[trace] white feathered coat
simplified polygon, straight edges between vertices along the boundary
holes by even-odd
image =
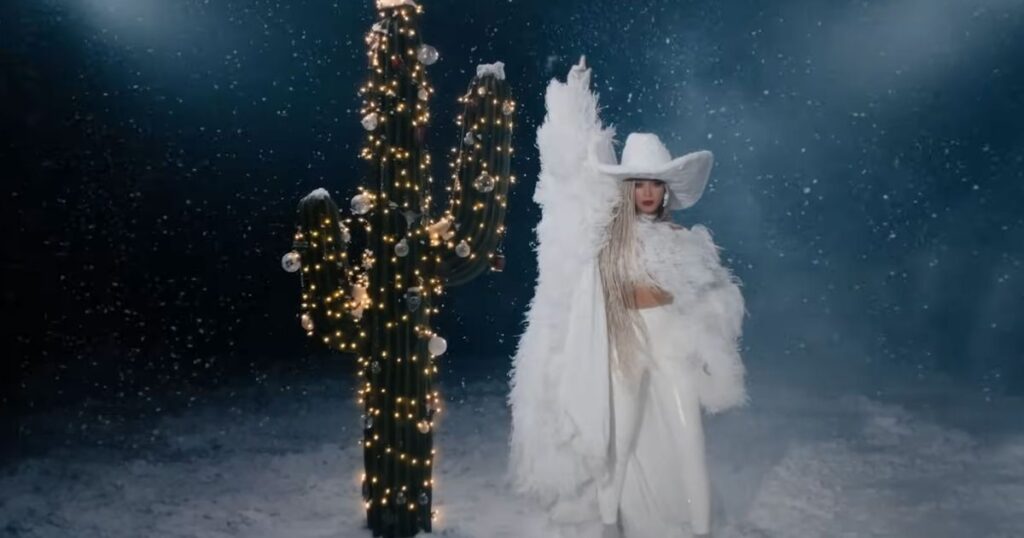
[[[547,116],[538,131],[541,171],[533,200],[543,208],[537,229],[538,280],[512,366],[509,401],[512,417],[509,475],[516,489],[550,507],[576,502],[608,471],[610,434],[610,366],[604,303],[597,261],[606,226],[619,195],[617,180],[596,172],[593,162],[615,163],[612,141],[614,130],[602,126],[597,116],[597,98],[589,89],[590,70],[574,66],[565,84],[552,79],[546,94]],[[667,223],[640,223],[640,257],[652,281],[674,296],[672,308],[680,320],[671,335],[654,335],[674,339],[682,372],[700,372],[700,404],[711,413],[745,403],[744,370],[737,349],[744,309],[737,279],[720,263],[719,252],[704,226],[675,230]]]

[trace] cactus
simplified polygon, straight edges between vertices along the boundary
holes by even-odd
[[[443,403],[435,386],[437,358],[447,346],[430,325],[444,288],[467,282],[485,270],[502,271],[505,261],[500,251],[508,193],[515,180],[510,171],[515,107],[500,63],[480,67],[459,101],[463,111],[456,121],[461,130],[452,158],[447,207],[437,215],[432,209],[430,159],[424,140],[429,117],[428,103],[434,92],[426,77],[426,67],[437,60],[437,51],[422,42],[417,23],[424,9],[410,0],[377,0],[378,19],[366,37],[370,77],[360,90],[363,100],[361,123],[367,137],[359,155],[368,168],[366,180],[351,201],[351,216],[343,216],[325,189],[318,189],[301,200],[293,248],[281,261],[286,270],[299,272],[302,281],[301,324],[308,334],[330,348],[356,356],[359,365],[358,402],[362,409],[364,464],[362,488],[367,524],[375,536],[413,536],[421,530],[430,532],[433,516],[434,420]]]

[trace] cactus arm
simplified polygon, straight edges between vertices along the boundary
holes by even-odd
[[[505,231],[505,220],[509,190],[514,182],[511,172],[512,140],[515,106],[508,85],[503,77],[489,73],[476,76],[463,98],[464,112],[458,121],[463,129],[452,164],[453,174],[447,211],[444,218],[454,225],[439,254],[439,273],[448,287],[460,285],[474,278],[489,267],[500,271],[503,259],[496,260],[502,253],[497,252]]]
[[[317,189],[304,198],[299,204],[297,229],[293,241],[293,251],[301,261],[300,273],[302,288],[302,300],[299,321],[309,336],[318,338],[324,345],[345,353],[357,353],[365,341],[358,318],[350,314],[354,305],[351,292],[353,284],[364,278],[360,265],[352,262],[352,229],[355,223],[341,219],[339,210],[325,190]]]

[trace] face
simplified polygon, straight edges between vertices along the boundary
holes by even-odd
[[[657,180],[637,179],[632,181],[634,185],[634,190],[636,209],[638,213],[649,215],[657,214],[662,204],[666,188],[664,182]]]

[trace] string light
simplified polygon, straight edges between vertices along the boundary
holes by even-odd
[[[357,157],[369,165],[371,182],[361,187],[352,201],[353,217],[341,219],[329,195],[304,199],[300,207],[300,225],[292,246],[300,257],[302,288],[301,315],[310,320],[308,333],[333,348],[352,354],[358,366],[356,400],[365,418],[362,444],[368,465],[358,477],[363,489],[362,504],[375,534],[386,526],[398,526],[386,534],[407,536],[430,528],[441,516],[432,506],[436,484],[433,478],[435,417],[441,413],[441,397],[432,383],[438,372],[437,358],[448,345],[430,326],[431,316],[438,314],[444,287],[468,281],[499,259],[508,189],[516,182],[509,170],[515,101],[509,97],[506,82],[491,75],[476,77],[458,100],[463,109],[455,121],[464,132],[451,152],[447,205],[435,219],[429,185],[433,183],[430,154],[425,150],[423,135],[431,119],[429,100],[435,90],[426,80],[427,66],[437,60],[437,52],[421,41],[415,23],[424,8],[406,0],[377,0],[379,18],[365,37],[370,78],[357,90],[364,102],[358,111],[365,135]],[[403,439],[425,439],[425,444],[408,445]],[[393,379],[409,379],[411,383],[387,385]],[[467,132],[472,133],[472,143],[461,144]]]

